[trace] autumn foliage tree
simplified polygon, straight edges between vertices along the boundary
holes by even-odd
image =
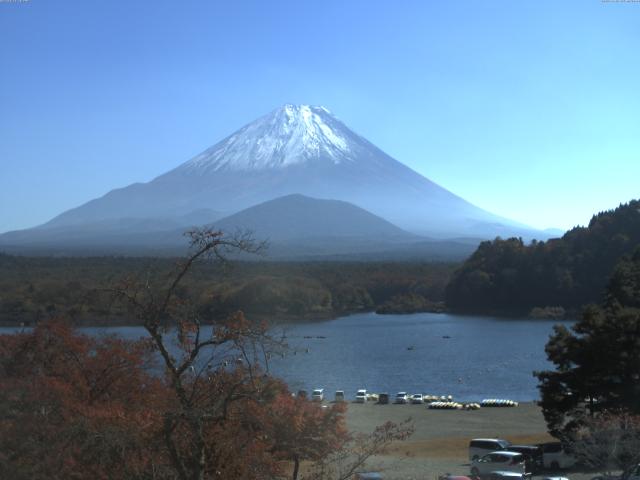
[[[278,458],[293,462],[292,476],[293,480],[298,478],[301,461],[317,461],[326,457],[343,446],[350,438],[344,423],[344,414],[346,410],[346,403],[335,403],[327,408],[319,408],[318,404],[301,397],[294,397],[286,394],[280,396],[270,410],[270,427],[272,437],[274,441],[274,453]]]
[[[157,430],[165,390],[160,379],[149,374],[145,368],[150,360],[150,344],[144,341],[130,342],[113,337],[98,339],[77,334],[63,322],[50,322],[39,326],[31,332],[0,336],[0,478],[22,479],[57,478],[61,479],[86,478],[152,478],[151,472],[161,472],[165,467],[156,452],[163,447],[158,441]]]
[[[191,248],[186,258],[177,264],[176,269],[164,284],[154,285],[136,278],[130,279],[113,289],[116,299],[123,301],[147,331],[154,349],[159,355],[171,404],[163,410],[162,436],[166,451],[178,478],[197,480],[208,478],[262,478],[278,473],[278,466],[264,457],[271,446],[260,422],[259,407],[271,403],[281,388],[264,372],[265,364],[260,361],[270,355],[269,347],[276,344],[266,335],[266,324],[249,322],[240,311],[231,315],[225,320],[204,322],[180,285],[198,262],[206,260],[224,261],[230,252],[258,252],[261,248],[248,236],[229,237],[218,231],[196,230],[189,233]]]
[[[339,452],[350,452],[345,458],[357,458],[353,471],[388,441],[398,437],[390,426],[386,436],[374,432],[372,448],[353,452],[354,439],[346,432],[343,405],[337,404],[329,408],[291,396],[284,384],[269,374],[268,358],[286,345],[269,335],[265,324],[247,320],[240,311],[221,319],[202,319],[181,282],[203,260],[223,261],[230,251],[254,252],[260,249],[247,237],[227,237],[220,232],[200,230],[191,232],[191,251],[168,278],[155,281],[147,276],[131,277],[109,289],[114,299],[138,319],[149,335],[135,342],[116,337],[97,337],[80,334],[63,321],[43,322],[30,331],[11,335],[0,335],[0,478],[23,479],[174,479],[185,480],[297,478],[301,461],[329,466]],[[331,469],[325,468],[326,476],[309,478],[344,478],[329,475]]]

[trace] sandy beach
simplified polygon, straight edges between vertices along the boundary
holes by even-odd
[[[493,437],[503,438],[515,443],[524,444],[545,442],[555,440],[547,433],[545,423],[540,409],[535,403],[524,403],[512,408],[485,408],[475,411],[445,410],[430,410],[424,405],[379,405],[372,402],[365,404],[349,404],[347,422],[351,431],[364,433],[371,432],[375,427],[387,421],[400,422],[411,417],[416,432],[407,441],[395,443],[385,454],[372,459],[368,465],[372,470],[383,472],[385,479],[423,480],[436,480],[439,475],[446,473],[461,475],[469,475],[468,446],[470,438]],[[565,472],[561,475],[568,476],[573,480],[583,480],[591,478],[592,474],[569,473]]]

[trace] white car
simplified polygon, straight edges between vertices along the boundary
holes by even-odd
[[[318,389],[313,390],[312,395],[312,400],[315,401],[323,401],[324,395],[323,397],[324,389],[320,388]]]
[[[489,474],[489,480],[526,480],[527,478],[526,474],[518,473],[520,472],[498,471],[494,471]]]
[[[422,404],[423,402],[423,395],[421,394],[413,394],[411,397],[411,403],[414,404]]]
[[[472,461],[481,457],[489,453],[497,451],[508,450],[508,446],[512,443],[506,440],[497,438],[477,438],[471,440],[469,444],[469,461]]]
[[[404,404],[408,403],[408,397],[409,399],[407,392],[398,392],[396,395],[394,403],[399,404]]]
[[[500,451],[496,451],[488,454],[471,462],[471,467],[470,471],[472,476],[481,477],[485,477],[496,471],[521,473],[526,476],[526,464],[524,455],[518,452]]]
[[[356,394],[355,401],[357,403],[366,403],[367,399],[367,390],[365,389],[359,389]]]

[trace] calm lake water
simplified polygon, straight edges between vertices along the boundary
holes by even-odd
[[[561,323],[568,325],[573,323],[541,320],[527,320],[425,313],[408,315],[381,315],[365,313],[319,322],[280,326],[292,351],[284,358],[273,358],[270,363],[271,371],[287,381],[292,390],[323,387],[327,396],[332,399],[336,389],[344,390],[348,398],[352,398],[358,388],[365,388],[372,392],[387,392],[391,394],[401,391],[439,395],[451,395],[458,401],[478,401],[484,398],[507,398],[520,401],[538,400],[537,383],[531,372],[549,368],[544,349],[554,324]],[[127,338],[137,339],[145,333],[141,327],[122,327],[100,328],[83,328],[89,334],[116,333]],[[0,333],[12,330],[2,327]]]

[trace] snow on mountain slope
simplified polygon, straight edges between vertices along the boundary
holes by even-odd
[[[300,194],[319,199],[331,199],[349,202],[389,221],[406,231],[438,238],[464,237],[491,238],[497,235],[545,238],[544,234],[512,221],[492,214],[475,206],[400,163],[351,130],[324,107],[287,104],[252,122],[185,163],[147,183],[140,183],[112,191],[102,197],[63,213],[40,228],[83,225],[126,217],[143,219],[183,217],[208,209],[228,215],[272,199],[293,194]]]
[[[185,171],[206,174],[222,170],[257,170],[271,168],[282,168],[326,156],[328,160],[336,164],[353,161],[354,157],[350,155],[349,141],[336,127],[337,122],[324,107],[315,107],[306,105],[296,106],[288,104],[268,115],[265,115],[194,158],[180,168]]]

